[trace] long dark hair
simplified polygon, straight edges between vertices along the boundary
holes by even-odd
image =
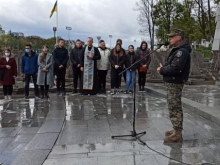
[[[129,45],[128,48],[129,53],[128,51],[128,53],[133,55],[134,54],[136,53],[133,51],[134,52],[130,52],[129,48],[132,47],[134,49],[134,46],[133,45]]]
[[[40,61],[43,62],[45,61],[47,54],[46,55],[43,51],[41,54],[41,58]],[[50,48],[46,45],[45,45],[41,48],[44,49],[45,47],[49,49]]]
[[[5,54],[5,53],[7,50],[10,54],[9,58],[10,56],[11,58],[12,53],[11,55],[11,50],[9,49],[5,49],[3,53],[3,56],[1,57],[6,57]]]
[[[123,56],[123,52],[122,49],[121,44],[116,44],[115,48],[114,49],[114,55],[117,56]],[[117,46],[121,47],[120,48],[120,50],[121,51],[117,52]]]
[[[142,41],[140,47],[141,50],[143,50],[142,48],[143,44],[146,44],[146,48],[144,50],[147,50],[148,49],[148,45],[146,41]]]

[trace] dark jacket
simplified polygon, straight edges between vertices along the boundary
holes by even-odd
[[[179,84],[180,83],[184,83],[188,81],[190,70],[190,65],[191,59],[190,54],[192,50],[189,44],[185,41],[179,46],[174,48],[173,48],[169,55],[166,63],[161,69],[160,74],[163,75],[163,80],[168,83],[175,83]]]
[[[54,67],[57,68],[61,65],[63,65],[64,69],[65,68],[67,67],[67,63],[69,58],[68,54],[68,50],[64,47],[62,48],[58,47],[54,50],[53,55],[54,63]]]
[[[77,67],[78,64],[80,64],[80,60],[82,53],[83,49],[81,46],[80,48],[74,47],[76,48],[72,49],[70,56],[71,64],[72,62],[73,67]]]
[[[125,55],[125,68],[127,68],[131,66],[133,64],[138,60],[138,56],[134,53],[132,55],[129,51],[129,53]],[[136,65],[135,65],[129,69],[133,70],[137,69],[138,65],[137,63]]]
[[[11,85],[15,84],[15,80],[13,76],[17,76],[17,66],[16,62],[14,58],[10,58],[8,62],[7,62],[6,58],[2,57],[0,60],[0,69],[3,69],[4,71],[3,78],[0,82],[1,85]],[[11,68],[9,69],[6,68],[6,64],[7,65],[11,66]]]
[[[139,62],[139,66],[147,65],[147,67],[149,67],[151,60],[151,56],[147,54],[151,53],[150,52],[148,49],[144,50],[143,50],[139,48],[136,53],[136,54],[138,57],[140,59],[144,57],[145,57],[143,60]],[[146,57],[144,56],[148,56]]]
[[[113,48],[109,57],[109,61],[111,65],[111,67],[115,68],[115,65],[119,65],[120,68],[123,68],[124,63],[125,59],[125,52],[122,48],[123,55],[119,56],[121,55],[114,55],[114,50]]]
[[[36,74],[38,71],[38,55],[34,52],[32,50],[30,58],[29,56],[26,52],[22,57],[21,64],[21,72],[24,74]]]

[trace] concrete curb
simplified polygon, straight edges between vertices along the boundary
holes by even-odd
[[[216,108],[206,106],[202,104],[191,100],[186,98],[182,97],[182,103],[183,107],[205,118],[206,119],[211,121],[219,126],[220,126],[220,110]],[[167,94],[165,90],[160,89],[156,89],[156,87],[148,87],[150,86],[146,87],[145,88],[148,93],[151,93],[160,97],[166,98],[167,96]]]
[[[49,155],[52,150],[52,149],[59,137],[59,135],[63,127],[65,120],[65,108],[65,103],[64,99],[62,104],[60,101],[60,97],[55,95],[51,95],[51,101],[50,105],[55,104],[55,106],[50,106],[50,110],[43,124],[40,128],[38,132],[25,148],[25,150],[13,161],[12,165],[42,165]]]

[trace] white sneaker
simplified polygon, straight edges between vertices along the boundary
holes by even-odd
[[[8,100],[11,100],[13,98],[10,96],[8,96]]]
[[[4,100],[8,100],[8,96],[4,96]]]
[[[111,95],[115,95],[115,93],[114,89],[111,89]]]

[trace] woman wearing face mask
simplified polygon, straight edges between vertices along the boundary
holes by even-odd
[[[38,70],[37,85],[39,85],[41,90],[41,98],[47,98],[48,100],[49,96],[48,93],[50,85],[51,86],[53,86],[54,82],[53,81],[53,61],[52,54],[48,53],[49,51],[48,45],[47,47],[46,45],[42,47],[42,52],[38,57],[38,63],[39,67]]]
[[[124,53],[122,49],[120,44],[117,44],[111,53],[110,57],[109,55],[109,59],[111,66],[111,94],[114,95],[119,91],[120,84],[121,80],[121,75],[118,75],[122,72],[124,63]]]
[[[15,59],[11,57],[11,51],[10,49],[6,49],[3,56],[0,60],[0,69],[3,69],[4,71],[3,77],[1,81],[0,82],[3,86],[4,98],[6,100],[11,100],[11,96],[13,91],[13,85],[15,84],[15,80],[17,76],[17,65]]]

